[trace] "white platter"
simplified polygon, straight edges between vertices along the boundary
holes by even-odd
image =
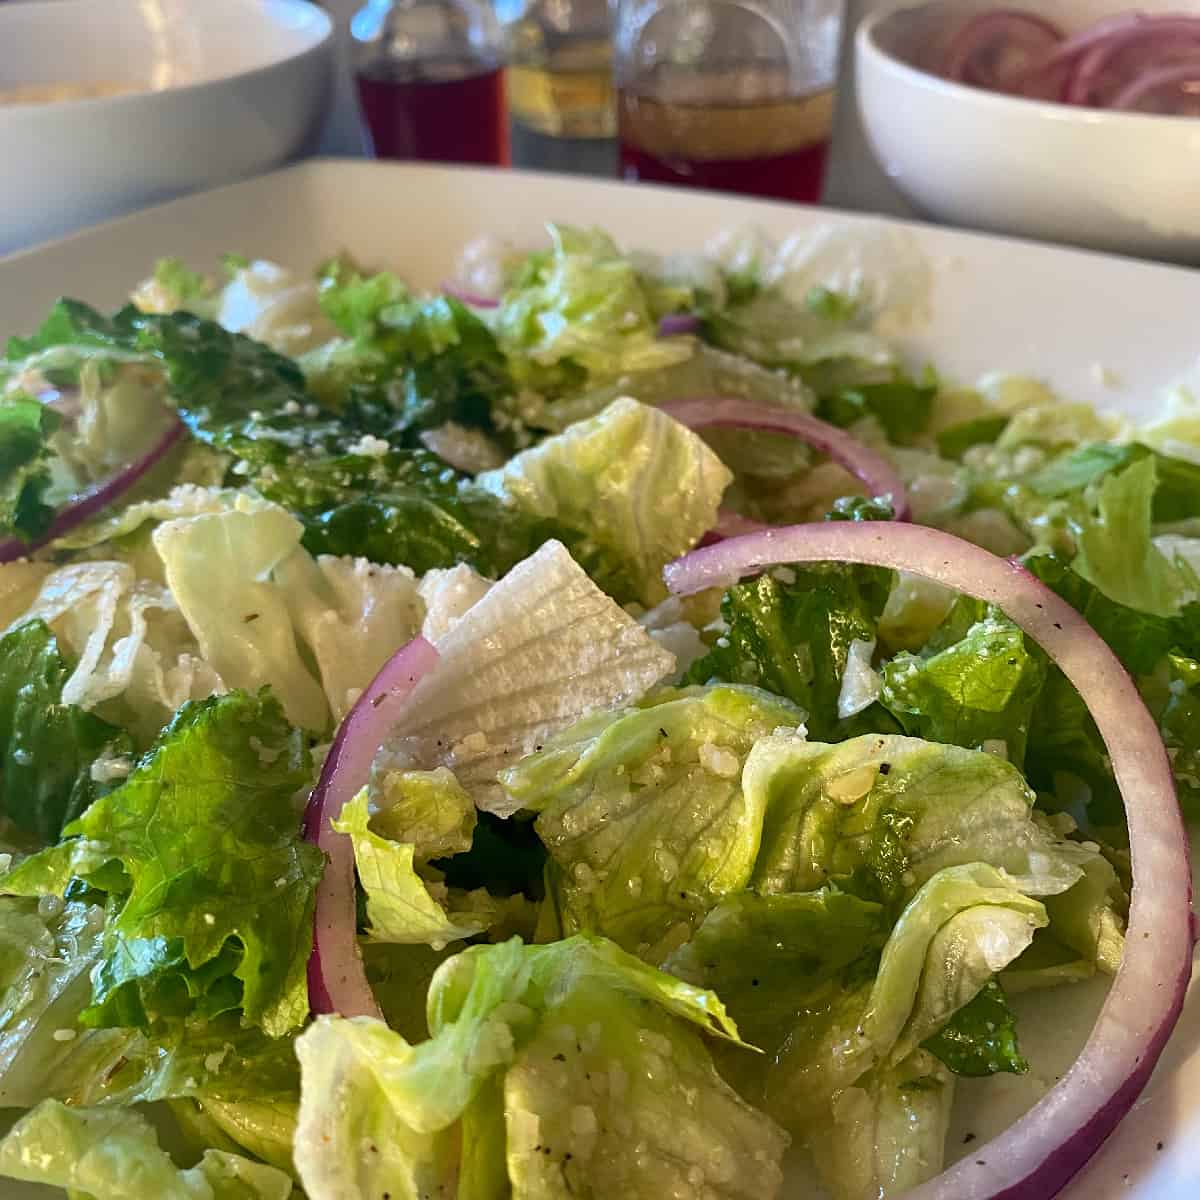
[[[434,285],[447,276],[463,243],[485,233],[532,241],[548,219],[603,227],[625,245],[664,251],[698,250],[713,233],[750,224],[780,238],[804,226],[838,221],[861,225],[872,218],[701,193],[508,172],[326,160],[179,200],[0,261],[0,337],[30,332],[59,294],[116,308],[158,256],[176,255],[196,267],[212,268],[226,251],[264,257],[304,270],[342,248],[369,265],[387,266],[417,285]],[[935,281],[931,317],[901,340],[917,363],[933,361],[944,374],[966,381],[997,368],[1041,376],[1066,397],[1137,414],[1155,410],[1162,387],[1195,366],[1200,355],[1200,272],[910,224],[933,269]],[[1071,1200],[1193,1200],[1200,1195],[1200,989],[1194,986],[1181,1022],[1144,1097],[1095,1159],[1062,1195]],[[969,1096],[988,1095],[987,1103],[956,1119],[947,1147],[949,1156],[978,1152],[987,1138],[1035,1099],[1039,1080],[1049,1082],[1068,1065],[1081,1033],[1058,1011],[1041,1023],[1035,1011],[1022,1019],[1023,1046],[1035,1069],[1025,1079],[996,1079],[960,1089]],[[1072,995],[1076,1020],[1098,1001],[1085,987]],[[0,1196],[34,1195],[0,1185]]]

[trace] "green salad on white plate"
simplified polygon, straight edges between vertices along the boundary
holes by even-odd
[[[336,255],[311,278],[231,254],[219,279],[164,260],[115,315],[63,298],[35,330],[14,330],[0,361],[0,1101],[0,1175],[99,1200],[476,1200],[971,1197],[1051,1197],[1087,1160],[1139,1095],[1178,1014],[1191,963],[1190,864],[1183,814],[1200,814],[1200,386],[1180,382],[1153,424],[1134,428],[1015,373],[961,381],[900,357],[888,334],[922,313],[931,275],[903,232],[817,228],[776,245],[745,232],[689,257],[623,251],[601,231],[554,225],[540,248],[478,242],[440,293],[413,292],[402,272]],[[1070,1007],[1075,988],[1111,980],[1100,1016],[1073,1067],[1009,1130],[944,1167],[955,1092],[1033,1070],[1017,1010],[1030,1000]]]

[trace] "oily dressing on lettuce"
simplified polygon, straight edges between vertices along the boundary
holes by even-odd
[[[460,283],[426,294],[405,279],[404,258],[368,266],[341,252],[307,273],[230,254],[213,276],[169,258],[112,314],[63,298],[36,330],[13,331],[0,366],[0,1104],[21,1113],[0,1144],[0,1175],[103,1200],[149,1195],[205,1200],[559,1200],[566,1197],[893,1198],[935,1177],[955,1154],[950,1122],[1007,1074],[1034,1084],[1048,1069],[1022,1035],[1034,1005],[1058,1012],[1121,966],[1131,882],[1121,795],[1093,718],[1060,669],[1004,612],[908,574],[842,562],[783,566],[678,600],[663,585],[667,563],[747,523],[888,522],[900,511],[1014,559],[1080,612],[1129,670],[1161,733],[1185,810],[1200,808],[1200,391],[1181,383],[1162,422],[1137,431],[1020,376],[992,375],[969,387],[903,358],[889,334],[926,309],[932,273],[906,233],[815,229],[775,245],[749,230],[669,258],[620,248],[605,232],[555,224],[542,247],[476,246]],[[752,428],[688,429],[660,406],[722,398],[793,411],[843,431],[896,472],[906,495],[867,496],[855,476],[798,437]],[[310,795],[373,695],[389,718],[325,830],[312,828]],[[326,1005],[330,921],[313,915],[340,893],[338,965],[362,978],[378,1015],[345,1017]],[[368,689],[416,638],[431,664],[397,701]]]

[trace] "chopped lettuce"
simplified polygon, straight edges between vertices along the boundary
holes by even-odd
[[[1142,459],[1100,483],[1097,496],[1097,513],[1078,534],[1078,554],[1073,564],[1078,573],[1111,600],[1152,616],[1171,617],[1178,614],[1185,586],[1180,573],[1153,543],[1151,536],[1152,507],[1158,478],[1153,459]]]
[[[538,391],[556,394],[579,387],[586,382],[670,365],[688,359],[692,347],[686,339],[658,339],[655,319],[636,269],[604,233],[551,224],[552,248],[529,255],[503,296],[494,326],[518,384]]]
[[[648,405],[659,405],[674,400],[683,400],[705,395],[728,396],[774,406],[810,411],[815,406],[815,397],[802,381],[779,371],[769,370],[738,356],[699,343],[690,358],[667,366],[624,374],[612,381],[555,402],[542,413],[546,427],[558,432],[575,422],[595,415],[617,399],[626,396]],[[737,443],[721,442],[722,458],[728,462],[724,451]],[[779,444],[796,447],[796,439],[788,438]],[[797,460],[794,452],[787,464],[793,471]]]
[[[232,1117],[249,1105],[259,1106],[258,1119],[243,1111],[241,1123],[262,1126],[269,1118],[276,1127],[293,1121],[299,1079],[289,1041],[268,1039],[260,1030],[241,1027],[235,1014],[208,1021],[176,1022],[153,1036],[130,1028],[86,1028],[79,1021],[92,996],[91,975],[105,953],[105,912],[99,903],[8,897],[0,899],[0,1106],[29,1108],[48,1098],[76,1105],[124,1104],[187,1097]]]
[[[432,771],[391,771],[371,782],[371,826],[387,838],[413,844],[416,862],[421,863],[470,851],[477,822],[475,806],[452,772],[443,767]]]
[[[825,987],[839,982],[847,968],[882,948],[888,931],[883,907],[828,886],[811,892],[763,895],[749,890],[725,898],[711,910],[689,941],[669,956],[664,968],[693,984],[711,990],[725,1001],[742,1037],[768,1052],[783,1044],[797,1017]]]
[[[413,1045],[375,1020],[320,1018],[297,1042],[303,1079],[296,1159],[303,1185],[313,1200],[334,1200],[352,1192],[409,1197],[465,1193],[475,1197],[563,1194],[651,1196],[704,1181],[716,1197],[774,1195],[783,1179],[778,1164],[788,1139],[769,1119],[747,1107],[716,1074],[697,1029],[735,1033],[716,997],[651,969],[601,940],[578,937],[549,946],[525,947],[518,941],[467,950],[440,967],[428,994],[430,1039]],[[639,1162],[627,1158],[623,1143],[636,1128],[645,1145]]]
[[[1010,876],[980,862],[945,869],[932,876],[905,907],[885,944],[875,977],[844,988],[820,1004],[808,1004],[796,1014],[796,1025],[779,1052],[776,1069],[767,1074],[765,1085],[769,1110],[784,1122],[799,1126],[826,1113],[839,1092],[853,1085],[875,1067],[900,1064],[936,1033],[992,979],[1030,945],[1035,931],[1048,923],[1044,905],[1018,890]]]
[[[721,898],[745,889],[753,869],[763,818],[762,799],[742,793],[741,764],[757,739],[780,726],[796,726],[802,715],[787,702],[750,687],[718,686],[658,695],[650,706],[630,712],[601,713],[587,718],[547,742],[540,751],[501,773],[501,781],[516,806],[540,812],[535,826],[555,865],[548,878],[564,932],[596,931],[651,961],[661,961]]]
[[[898,373],[895,378],[875,383],[864,383],[822,396],[816,413],[824,419],[842,427],[850,427],[865,417],[875,417],[891,441],[902,444],[909,443],[925,431],[930,422],[937,386],[933,384],[912,380]]]
[[[839,702],[854,643],[875,643],[877,622],[884,609],[889,589],[889,573],[875,569],[840,565],[781,568],[730,588],[720,602],[724,628],[708,655],[692,665],[685,679],[699,684],[713,679],[765,688],[791,700],[807,713],[807,726],[815,737],[833,736],[840,722]]]
[[[832,882],[873,900],[904,901],[925,881],[944,868],[983,861],[1008,872],[1031,895],[1054,895],[1082,879],[1082,864],[1099,852],[1062,839],[1035,820],[1032,793],[1015,767],[991,754],[894,735],[861,735],[830,746],[783,734],[760,739],[747,758],[741,782],[746,794],[767,814],[751,886],[767,894],[810,891]]]
[[[150,1027],[157,1022],[194,1013],[210,1018],[235,1009],[276,1037],[298,1025],[308,1012],[305,966],[310,948],[314,891],[322,869],[321,853],[300,839],[295,793],[310,781],[311,767],[303,742],[272,698],[236,693],[185,706],[125,781],[64,829],[64,841],[21,862],[0,879],[0,891],[14,895],[63,895],[76,879],[109,898],[101,959],[92,972],[92,1003],[80,1016],[84,1025]]]
[[[960,639],[933,653],[916,656],[904,652],[896,656],[884,667],[881,702],[900,722],[906,732],[931,740],[999,753],[1018,766],[1022,764],[1034,706],[1043,685],[1045,670],[1041,652],[1028,646],[1021,630],[999,614],[990,614],[970,626]]]
[[[495,433],[492,405],[514,391],[505,360],[492,331],[458,300],[445,296],[413,298],[395,277],[385,273],[365,277],[336,261],[325,268],[320,285],[320,306],[344,336],[305,355],[301,362],[310,386],[319,397],[348,410],[374,434],[386,436],[396,444],[412,445],[421,431],[437,428],[450,421]]]
[[[292,623],[315,661],[327,702],[335,724],[343,719],[361,692],[393,653],[420,631],[424,607],[414,575],[408,568],[374,564],[367,560],[324,556],[315,559],[302,552],[290,554],[279,563],[273,577],[286,599]]]
[[[571,542],[584,565],[600,564],[591,571],[614,595],[630,588],[630,597],[648,605],[663,599],[662,566],[691,547],[715,524],[721,497],[732,476],[698,436],[660,411],[622,398],[594,417],[517,455],[501,468],[478,477],[475,483],[522,513],[580,532]]]
[[[835,1200],[890,1200],[933,1178],[941,1171],[954,1093],[953,1079],[931,1054],[919,1050],[898,1065],[873,1069],[833,1099],[828,1115],[817,1119],[807,1137],[825,1185]]]
[[[587,713],[604,712],[637,699],[672,670],[673,658],[592,582],[558,542],[550,542],[514,568],[435,642],[440,655],[436,670],[419,683],[396,720],[396,735],[384,746],[383,766],[424,769],[448,766],[479,807],[508,816],[519,807],[495,782],[499,771]]]
[[[95,800],[122,778],[134,746],[127,733],[77,706],[63,701],[63,688],[71,674],[51,631],[43,621],[30,621],[0,638],[0,740],[6,748],[0,766],[0,791],[4,815],[20,829],[43,842],[56,842],[64,825],[75,819]]]
[[[1017,1044],[1016,1021],[1000,984],[993,978],[935,1034],[922,1045],[957,1075],[971,1077],[987,1076],[1001,1072],[1019,1074],[1028,1071],[1028,1063],[1021,1055]]]
[[[32,541],[46,532],[54,516],[54,508],[46,501],[46,494],[51,485],[50,461],[51,457],[50,439],[61,423],[59,415],[36,399],[18,393],[0,397],[0,535]]]
[[[416,867],[416,848],[412,842],[387,839],[371,829],[366,788],[347,804],[333,824],[336,830],[351,837],[359,882],[366,895],[368,937],[374,940],[404,944],[427,944],[438,950],[452,942],[471,937],[487,929],[497,909],[485,892],[476,899],[483,902],[470,905],[471,897],[462,898],[469,906],[454,912],[433,894],[435,888],[445,892],[439,881],[422,878]]]
[[[201,273],[192,270],[178,257],[166,257],[157,261],[152,275],[137,286],[131,298],[136,307],[143,312],[167,313],[182,310],[209,317],[215,317],[219,301],[214,282]]]
[[[150,1195],[163,1200],[286,1200],[292,1192],[292,1180],[277,1168],[216,1149],[207,1151],[196,1166],[181,1170],[159,1145],[153,1126],[135,1110],[112,1108],[72,1109],[55,1101],[47,1101],[21,1118],[0,1143],[0,1175],[19,1180],[66,1188],[73,1194],[101,1200],[139,1200]]]
[[[224,512],[166,521],[153,531],[153,542],[162,562],[171,593],[196,637],[203,656],[228,686],[254,691],[269,684],[283,704],[289,719],[303,728],[320,732],[328,725],[328,706],[321,688],[301,658],[289,614],[286,591],[265,580],[300,546],[302,525],[280,507],[249,511],[237,508]]]

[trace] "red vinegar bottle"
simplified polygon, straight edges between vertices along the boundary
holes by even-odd
[[[490,5],[469,0],[370,0],[351,20],[352,64],[361,109],[375,157],[460,163],[506,165],[510,158],[502,37]]]

